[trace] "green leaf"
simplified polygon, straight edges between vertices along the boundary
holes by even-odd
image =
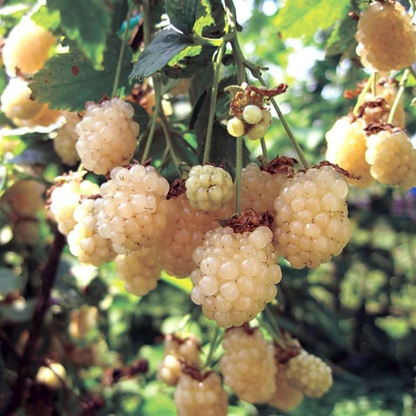
[[[222,36],[224,30],[225,24],[225,14],[224,9],[220,0],[200,0],[198,8],[196,14],[196,19],[195,24],[193,28],[196,33],[201,36],[218,38]]]
[[[21,286],[21,281],[19,277],[13,273],[10,269],[4,268],[0,268],[0,295],[4,296],[14,291],[19,289]]]
[[[198,0],[165,0],[165,10],[169,17],[171,24],[181,31],[185,34],[192,34],[192,29],[194,25],[196,18],[196,12],[198,4]]]
[[[308,39],[312,37],[318,29],[326,29],[335,23],[335,21],[344,17],[348,10],[350,4],[349,0],[340,0],[336,1],[330,0],[286,0],[283,7],[279,12],[273,23],[278,31],[282,34],[283,38],[298,38],[303,36]]]
[[[43,141],[37,142],[28,146],[24,151],[12,159],[11,158],[10,163],[32,165],[37,164],[60,163],[60,158],[55,152],[53,146],[53,140]]]
[[[89,61],[75,45],[71,46],[69,53],[57,55],[46,61],[44,68],[35,74],[33,80],[29,85],[33,93],[33,97],[40,102],[47,102],[51,108],[73,111],[83,111],[86,101],[93,101],[98,102],[105,94],[111,96],[121,42],[118,38],[110,36],[103,63],[104,69],[99,71],[95,70]],[[132,68],[131,60],[132,54],[130,48],[126,48],[123,59],[119,87],[128,87],[128,75]]]
[[[134,109],[134,121],[135,121],[139,124],[140,128],[140,133],[143,133],[147,127],[147,126],[149,122],[149,115],[145,110],[143,107],[136,103],[131,103]]]
[[[188,46],[194,45],[191,39],[171,29],[161,31],[156,34],[152,41],[144,50],[136,63],[130,76],[133,78],[138,78],[149,77],[159,70],[161,70],[171,59]]]
[[[45,6],[41,6],[30,18],[38,25],[49,31],[55,31],[58,27],[60,23],[60,14],[58,10],[54,11],[50,10]]]
[[[348,16],[342,21],[337,23],[334,28],[327,42],[326,47],[326,56],[329,57],[339,55],[351,50],[355,48],[356,44],[355,35],[357,31],[357,22]]]
[[[203,36],[210,37],[214,36],[219,37],[222,35],[224,27],[224,9],[220,0],[167,0],[165,3],[165,8],[170,20],[171,24],[187,35],[192,34],[194,30],[198,35]]]
[[[215,47],[208,45],[196,45],[187,47],[173,58],[169,62],[167,67],[165,67],[164,72],[168,77],[175,78],[186,78],[190,77],[202,69],[206,69],[211,64],[212,56],[215,50]]]
[[[91,0],[87,1],[83,0],[48,0],[48,5],[51,11],[60,11],[62,26],[69,39],[76,41],[79,47],[82,51],[91,61],[96,69],[100,68],[104,58],[104,53],[106,46],[106,40],[111,28],[111,19],[110,10],[105,1],[101,0]]]
[[[126,0],[112,0],[112,6],[111,4],[112,9],[111,12],[112,16],[112,20],[111,24],[112,28],[112,32],[115,33],[119,32],[120,28],[122,24],[126,18],[128,11],[129,6],[128,5],[128,1]],[[125,30],[128,30],[128,26],[127,29]]]

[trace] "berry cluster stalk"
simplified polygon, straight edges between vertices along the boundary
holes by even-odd
[[[369,79],[368,79],[366,84],[361,92],[358,97],[357,102],[353,110],[353,115],[357,115],[360,108],[364,101],[365,97],[365,96],[368,92],[373,84],[373,80],[375,75],[375,73],[372,73],[372,74]]]
[[[123,57],[124,55],[128,32],[128,24],[132,15],[133,10],[134,8],[134,4],[132,4],[129,8],[126,18],[127,25],[125,30],[123,34],[120,51],[119,53],[114,81],[112,93],[112,98],[116,96],[118,89],[121,71]]]
[[[219,326],[216,326],[214,332],[213,336],[210,342],[210,345],[206,360],[205,361],[203,368],[204,369],[210,366],[211,360],[213,355],[215,351],[218,346],[220,338],[219,337],[220,333],[220,329]]]
[[[387,123],[390,124],[392,123],[398,106],[400,102],[406,86],[409,74],[409,69],[406,69],[403,73],[401,80],[399,84],[399,89],[396,96],[390,111]]]
[[[225,52],[226,46],[226,41],[218,48],[217,55],[215,62],[213,64],[214,72],[213,79],[213,83],[211,88],[211,92],[209,114],[205,144],[203,158],[203,164],[209,161],[211,147],[213,126],[214,122],[217,99],[218,86],[219,84],[222,66],[222,60]]]

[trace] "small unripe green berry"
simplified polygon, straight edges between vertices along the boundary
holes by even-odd
[[[263,116],[262,111],[258,106],[254,105],[247,105],[244,109],[243,114],[243,118],[245,122],[252,125],[257,124],[262,120]]]
[[[246,137],[251,140],[257,140],[262,138],[266,133],[269,127],[268,123],[261,122],[253,127],[247,134]]]
[[[244,123],[243,121],[235,117],[231,119],[230,119],[227,124],[227,130],[230,135],[234,137],[239,137],[243,136],[245,132],[245,128]]]

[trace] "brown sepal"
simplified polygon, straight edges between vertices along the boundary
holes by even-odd
[[[227,332],[238,329],[242,329],[248,335],[252,335],[259,329],[256,327],[250,327],[250,326],[248,322],[246,322],[241,326],[235,327],[231,327],[226,330],[226,332]]]
[[[291,337],[289,334],[285,333],[285,338],[283,341],[285,345],[285,350],[277,343],[275,343],[275,357],[278,362],[282,364],[286,364],[289,360],[295,357],[301,353],[302,347],[298,340]]]
[[[315,167],[316,169],[320,169],[322,167],[326,166],[330,166],[334,168],[337,172],[350,179],[354,179],[358,180],[362,178],[358,174],[358,176],[352,174],[346,170],[342,168],[338,165],[330,162],[328,161],[322,161],[317,165]]]
[[[250,208],[246,210],[239,214],[233,216],[225,222],[225,226],[232,228],[235,233],[243,233],[247,231],[251,232],[261,226],[265,226],[272,229],[274,220],[272,215],[268,211],[259,213]]]
[[[173,340],[179,344],[181,345],[185,343],[186,341],[191,340],[195,345],[200,352],[202,349],[201,345],[200,344],[197,339],[193,336],[191,336],[183,338],[176,334],[172,333],[173,334],[169,334],[165,335],[165,339],[169,340]]]
[[[379,97],[372,101],[364,102],[360,107],[357,114],[357,118],[361,118],[365,114],[365,110],[368,108],[372,108],[382,107],[388,104],[384,98]]]
[[[167,199],[175,198],[185,193],[186,189],[185,185],[186,179],[176,178],[170,185],[170,189],[167,196]]]
[[[202,373],[197,367],[190,365],[186,365],[186,364],[182,362],[181,365],[181,369],[182,373],[188,375],[194,379],[200,382],[202,382],[213,372],[211,371],[206,371]]]
[[[367,126],[364,130],[367,136],[374,135],[372,134],[377,134],[382,131],[388,131],[392,133],[394,131],[401,130],[399,129],[394,127],[393,125],[385,123],[380,124],[376,123]]]
[[[359,15],[357,13],[353,12],[349,12],[348,15],[351,19],[355,21],[359,21]]]
[[[289,179],[293,177],[295,173],[294,169],[294,165],[298,163],[296,159],[284,156],[278,156],[269,162],[264,162],[261,157],[259,159],[262,163],[260,169],[267,172],[271,174],[285,174]]]
[[[287,84],[282,83],[278,85],[278,86],[271,89],[261,88],[251,85],[247,87],[247,93],[250,97],[251,93],[252,92],[256,92],[254,93],[261,95],[259,96],[270,98],[282,94],[286,92],[288,88]]]

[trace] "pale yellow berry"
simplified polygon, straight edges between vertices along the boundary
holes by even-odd
[[[66,372],[65,368],[59,363],[52,363],[48,366],[44,366],[40,367],[36,375],[36,381],[49,387],[56,390],[62,386],[62,381],[60,380],[65,380],[66,376]]]
[[[227,330],[224,336],[223,341],[224,354],[220,362],[220,366],[221,372],[224,378],[224,383],[229,386],[239,399],[252,403],[264,403],[268,401],[274,392],[276,387],[274,381],[275,375],[277,370],[274,355],[274,348],[273,344],[265,340],[261,332],[258,328],[254,329],[247,329],[240,327]]]
[[[247,124],[253,125],[257,124],[262,120],[263,116],[261,108],[260,108],[256,105],[248,105],[244,108],[242,116],[244,120]]]
[[[186,191],[186,196],[188,199],[190,204],[193,208],[206,211],[211,210],[216,211],[231,201],[234,195],[233,182],[231,176],[228,172],[221,168],[208,165],[198,165],[193,167],[189,173],[189,176],[185,183]]]
[[[116,258],[117,277],[124,281],[126,290],[138,296],[143,296],[147,294],[152,290],[156,288],[162,269],[158,256],[158,251],[154,248],[144,248],[144,249],[132,252],[126,255],[118,255]]]
[[[163,268],[170,274],[180,278],[189,276],[195,266],[192,256],[195,248],[202,244],[204,235],[208,231],[217,228],[219,219],[228,218],[234,211],[234,206],[230,203],[215,211],[205,211],[192,208],[186,196],[183,194],[167,201],[168,211],[168,222],[164,236],[160,244],[160,258]]]
[[[1,96],[1,111],[4,112],[7,117],[11,119],[26,120],[32,119],[46,108],[46,104],[42,104],[34,100],[30,99],[32,92],[28,87],[28,83],[20,78],[14,78],[9,81]]]
[[[73,218],[76,223],[74,227],[68,234],[68,242],[71,253],[78,258],[81,263],[90,264],[98,266],[114,259],[116,255],[112,247],[111,241],[100,236],[97,229],[97,205],[96,200],[86,198],[79,203],[73,213]]]
[[[282,277],[281,270],[276,263],[278,255],[273,246],[272,241],[273,233],[269,228],[262,226],[251,232],[236,233],[229,227],[216,229],[205,234],[203,245],[196,248],[193,254],[193,258],[197,266],[191,274],[191,278],[194,286],[191,295],[193,302],[202,306],[202,311],[207,318],[215,320],[219,326],[227,328],[233,326],[238,326],[255,318],[257,314],[265,308],[266,303],[270,302],[275,298],[277,291],[275,284],[279,283]]]
[[[244,135],[245,131],[245,125],[243,121],[238,118],[235,117],[229,120],[228,121],[227,126],[227,130],[230,135],[234,137],[240,137]]]
[[[382,131],[377,134],[370,135],[367,140],[366,160],[371,166],[370,171],[372,176],[379,182],[389,185],[396,185],[406,190],[416,186],[416,150],[413,146],[409,138],[403,130],[393,132],[387,131]]]
[[[293,178],[289,179],[281,194],[275,199],[276,223],[275,237],[277,244],[277,249],[290,263],[292,267],[299,269],[304,267],[315,268],[321,264],[328,261],[334,256],[339,255],[351,237],[351,230],[346,202],[348,191],[348,186],[343,176],[330,166],[326,166],[319,169],[315,168],[309,169],[305,172],[298,172]]]
[[[411,21],[411,17],[399,2],[387,0],[382,2],[374,1],[360,15],[356,37],[358,42],[357,53],[360,56],[362,64],[367,67],[379,71],[384,71],[399,70],[412,65],[416,58],[416,33]]]
[[[227,394],[222,387],[219,375],[213,372],[209,372],[201,376],[202,380],[198,380],[187,374],[181,374],[174,396],[174,401],[177,408],[178,416],[227,416],[228,400]]]
[[[332,377],[332,371],[330,367],[319,358],[303,350],[300,354],[288,361],[286,375],[287,382],[292,387],[303,392],[306,396],[313,397],[322,397],[331,387],[333,382]]]
[[[327,160],[338,165],[353,175],[361,177],[359,180],[346,178],[349,183],[360,188],[367,188],[373,181],[370,171],[370,167],[365,158],[365,153],[367,149],[367,137],[364,128],[364,124],[362,120],[358,120],[352,124],[349,117],[343,117],[336,122],[332,128],[326,135],[326,139],[328,146],[326,156]]]
[[[286,364],[277,364],[277,370],[275,378],[275,391],[271,398],[269,399],[268,404],[285,412],[295,408],[300,404],[304,396],[302,392],[291,387],[287,382],[286,374],[287,368]]]
[[[79,136],[76,146],[77,151],[85,168],[97,174],[105,174],[115,168],[121,166],[128,164],[134,154],[137,144],[136,138],[139,132],[139,125],[133,121],[134,111],[133,107],[128,103],[118,98],[103,101],[99,104],[88,105],[85,115],[76,127],[76,131]]]
[[[44,62],[48,59],[52,47],[55,43],[56,39],[53,35],[36,24],[29,16],[25,16],[21,20],[10,32],[7,39],[4,47],[2,51],[3,61],[9,76],[16,76],[17,70],[28,75],[32,75],[43,67]]]
[[[7,189],[2,198],[2,202],[5,202],[13,212],[16,215],[20,217],[34,217],[37,212],[43,207],[44,202],[43,195],[45,191],[45,185],[39,181],[33,180],[22,180],[14,183],[11,187]]]
[[[77,113],[73,112],[65,112],[64,115],[65,119],[65,123],[58,131],[56,136],[53,141],[54,149],[61,159],[63,163],[72,166],[80,160],[79,156],[76,150],[76,143],[78,139],[78,136],[75,130],[77,125],[80,120]]]
[[[101,198],[97,200],[98,208],[98,232],[104,238],[111,238],[114,250],[119,254],[127,254],[132,251],[144,248],[157,246],[163,238],[167,223],[167,204],[166,197],[170,187],[168,182],[156,172],[155,168],[151,166],[145,167],[137,163],[129,169],[125,168],[116,168],[111,171],[110,180],[101,185]]]

